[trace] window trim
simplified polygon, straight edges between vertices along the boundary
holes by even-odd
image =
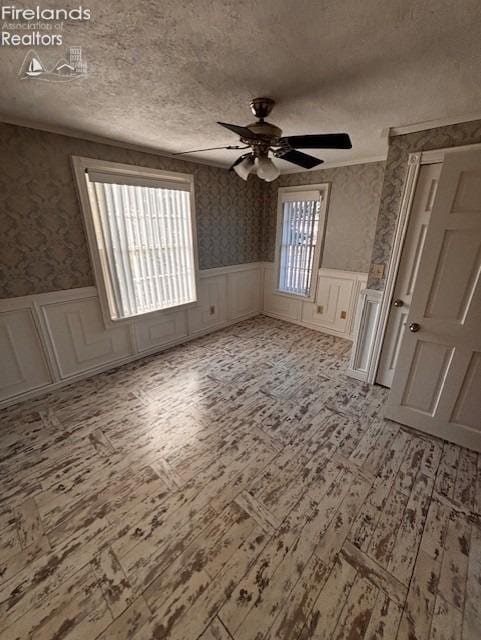
[[[199,305],[199,273],[198,248],[195,202],[194,179],[192,174],[177,172],[166,171],[143,166],[118,163],[80,156],[72,156],[71,158],[76,187],[80,203],[89,252],[104,323],[107,328],[117,326],[161,314],[171,314],[181,310]],[[156,180],[187,186],[190,194],[191,230],[193,246],[194,288],[195,300],[181,305],[151,311],[124,318],[112,318],[109,301],[109,287],[104,276],[104,271],[97,243],[97,234],[95,230],[95,217],[89,195],[87,170],[104,172],[121,175],[128,175],[138,179]]]
[[[324,245],[327,216],[328,205],[330,193],[330,183],[317,183],[313,184],[305,184],[296,186],[278,187],[277,210],[276,237],[274,269],[275,277],[274,293],[278,295],[297,300],[308,302],[313,302],[316,298],[318,283],[318,278]],[[319,221],[315,252],[314,251],[313,263],[312,282],[309,296],[285,291],[279,289],[280,267],[280,256],[283,228],[282,229],[283,221],[283,195],[299,192],[314,191],[320,191],[321,199],[321,205],[319,215]]]

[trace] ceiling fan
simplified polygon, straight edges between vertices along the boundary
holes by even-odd
[[[321,164],[324,161],[296,149],[348,149],[352,148],[350,137],[345,133],[316,134],[308,135],[282,136],[282,129],[264,120],[270,113],[275,103],[271,98],[259,97],[253,99],[250,103],[251,110],[258,120],[246,126],[242,126],[221,122],[217,123],[238,135],[243,146],[237,145],[231,145],[178,153],[173,155],[218,149],[251,149],[246,153],[240,156],[231,166],[229,170],[235,171],[242,179],[247,180],[250,173],[255,172],[259,178],[269,182],[274,180],[279,176],[280,171],[271,158],[279,158],[306,169],[310,169]]]

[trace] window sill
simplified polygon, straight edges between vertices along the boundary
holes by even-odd
[[[113,318],[104,316],[104,323],[107,328],[124,324],[132,323],[136,321],[155,317],[156,316],[168,315],[194,307],[198,306],[200,302],[198,298],[195,300],[187,303],[146,312],[122,318]]]
[[[315,298],[315,292],[309,296],[305,296],[300,294],[296,294],[283,291],[278,289],[274,289],[274,294],[284,297],[292,299],[299,300],[303,302],[314,302]]]

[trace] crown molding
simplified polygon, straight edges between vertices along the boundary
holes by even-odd
[[[387,131],[389,137],[397,136],[440,127],[464,123],[479,120],[481,120],[481,111],[480,111],[462,116],[455,116],[443,118],[397,126],[389,127]]]
[[[210,162],[188,156],[181,157],[154,147],[150,147],[146,145],[139,145],[123,141],[60,126],[42,123],[25,119],[11,117],[0,114],[0,123],[8,124],[18,126],[83,140],[95,143],[107,145],[149,154],[196,164],[206,165],[227,170],[228,167],[220,163]]]

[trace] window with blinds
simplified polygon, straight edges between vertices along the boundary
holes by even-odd
[[[191,207],[191,184],[190,176],[180,179],[138,173],[132,174],[92,168],[86,168],[86,182],[95,241],[95,249],[102,272],[105,294],[112,321],[191,303],[196,300],[196,289],[193,223]]]
[[[278,290],[282,292],[305,297],[309,297],[313,288],[314,266],[318,267],[319,259],[321,201],[321,191],[311,191],[301,192],[295,191],[293,192],[282,192],[280,199],[280,240],[278,264]]]

